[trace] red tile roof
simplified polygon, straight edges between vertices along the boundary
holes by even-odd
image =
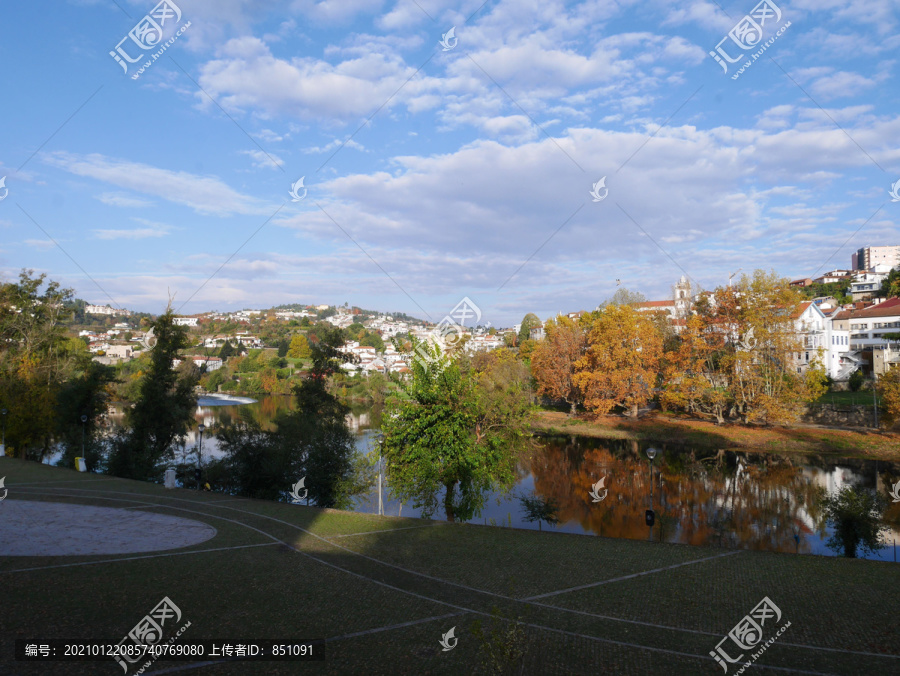
[[[872,318],[900,315],[900,298],[892,298],[878,304],[869,306],[863,309],[858,309],[847,311],[843,311],[836,315],[835,319],[841,320],[845,319]]]

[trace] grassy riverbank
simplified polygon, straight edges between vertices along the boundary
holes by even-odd
[[[895,616],[900,603],[900,566],[885,562],[665,544],[359,514],[237,498],[76,472],[0,457],[0,470],[9,493],[0,504],[0,528],[10,529],[21,506],[49,502],[118,508],[125,522],[139,511],[177,516],[215,526],[216,535],[205,542],[175,550],[86,556],[64,556],[65,538],[59,538],[60,556],[0,556],[4,601],[0,610],[0,672],[22,674],[123,674],[113,660],[38,664],[12,661],[14,638],[37,642],[50,638],[117,643],[165,596],[177,605],[191,626],[176,643],[218,638],[242,644],[257,639],[325,639],[325,662],[228,662],[213,658],[196,672],[204,675],[343,674],[489,674],[480,667],[483,643],[473,632],[479,620],[490,628],[493,613],[522,622],[519,637],[505,619],[495,643],[527,650],[525,674],[713,674],[720,669],[708,654],[765,596],[778,606],[782,618],[765,622],[764,640],[790,621],[790,626],[762,655],[754,666],[832,674],[895,673],[900,666],[900,629]],[[443,651],[439,641],[453,627],[458,644]],[[190,664],[160,660],[147,673]]]
[[[532,428],[539,434],[572,435],[613,439],[632,439],[640,441],[667,441],[706,448],[740,450],[759,452],[796,452],[820,455],[900,461],[900,434],[860,429],[838,429],[809,426],[783,427],[757,427],[732,424],[718,426],[713,423],[669,414],[652,413],[636,421],[617,416],[595,416],[581,415],[573,418],[556,411],[540,411]]]

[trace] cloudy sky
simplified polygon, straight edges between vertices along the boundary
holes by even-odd
[[[0,276],[10,280],[24,267],[48,274],[90,301],[158,313],[172,294],[181,313],[261,307],[290,302],[344,304],[403,312],[437,321],[467,296],[494,326],[510,326],[531,310],[541,316],[594,307],[621,285],[661,299],[683,273],[704,289],[727,283],[729,273],[764,268],[795,278],[849,265],[852,251],[866,245],[900,244],[900,205],[889,193],[900,177],[899,0],[722,0],[586,0],[176,0],[178,5],[130,0],[70,0],[53,3],[7,3],[0,31],[3,72],[0,122]]]

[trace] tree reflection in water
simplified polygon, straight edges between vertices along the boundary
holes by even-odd
[[[807,535],[825,532],[824,516],[820,503],[822,489],[834,482],[833,464],[811,456],[696,450],[662,444],[662,451],[653,462],[655,526],[649,528],[651,538],[658,541],[791,552],[811,552]],[[651,506],[650,465],[644,453],[647,443],[570,438],[546,439],[541,449],[531,457],[527,468],[534,476],[535,493],[558,504],[560,522],[578,523],[585,531],[608,537],[639,539],[648,538],[648,527],[644,521],[644,511]],[[601,502],[593,502],[589,494],[594,484],[605,476],[608,494]],[[846,461],[861,471],[865,461]],[[890,509],[886,519],[896,525],[896,516]],[[897,474],[897,466],[887,474]]]

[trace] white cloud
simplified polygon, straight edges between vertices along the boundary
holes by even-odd
[[[135,197],[122,193],[115,193],[107,192],[97,196],[98,200],[105,204],[113,206],[132,208],[144,208],[153,206],[153,202]]]
[[[325,145],[320,147],[318,146],[301,149],[304,154],[313,154],[329,152],[342,147],[345,148],[351,148],[365,153],[365,147],[352,139],[350,139],[345,142],[335,138],[334,140]]]
[[[26,239],[23,243],[31,247],[36,248],[42,250],[47,250],[56,247],[56,243],[51,240],[37,239]]]
[[[156,228],[138,228],[134,229],[97,229],[93,230],[96,239],[106,240],[129,239],[134,240],[165,236],[169,232]]]
[[[276,154],[259,150],[241,150],[239,154],[247,155],[253,160],[252,164],[254,168],[267,168],[277,170],[284,165],[283,160]]]
[[[217,177],[211,176],[201,176],[182,171],[173,171],[135,162],[111,158],[98,154],[93,154],[81,156],[64,152],[55,152],[42,156],[46,163],[80,176],[86,176],[127,189],[160,198],[189,207],[200,213],[220,215],[271,213],[275,207],[265,206],[258,200],[235,191]]]

